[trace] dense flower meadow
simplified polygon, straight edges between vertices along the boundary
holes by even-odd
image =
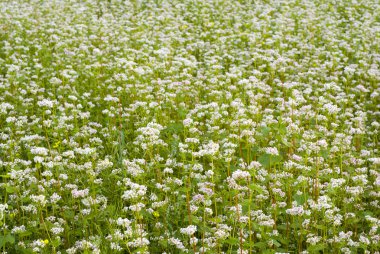
[[[48,254],[101,253],[303,253],[380,253],[380,154],[379,149],[380,101],[380,4],[378,0],[137,0],[1,0],[0,6],[0,248],[2,253],[44,253]]]

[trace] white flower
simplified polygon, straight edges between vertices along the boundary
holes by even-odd
[[[53,227],[50,229],[51,231],[54,235],[58,235],[62,233],[64,230],[64,228],[60,227]]]
[[[0,114],[6,114],[8,110],[13,110],[14,108],[14,106],[9,103],[5,102],[1,102],[3,103],[0,103]]]
[[[185,235],[192,236],[197,230],[197,226],[193,225],[189,225],[189,226],[185,228],[181,228],[180,231],[183,234],[187,234]]]
[[[232,173],[232,178],[235,180],[248,180],[252,177],[251,176],[248,171],[243,171],[239,169]]]
[[[30,195],[30,199],[34,202],[38,203],[39,204],[43,207],[46,205],[47,201],[46,202],[46,197],[43,195]]]
[[[53,108],[54,106],[54,101],[53,101],[46,99],[41,100],[43,101],[39,101],[37,102],[38,106],[42,107]]]
[[[4,213],[8,208],[8,204],[0,204],[0,219],[3,219],[4,215]]]
[[[264,149],[264,150],[266,154],[275,155],[279,155],[278,149],[275,147],[268,147]]]
[[[188,251],[183,244],[179,239],[171,237],[171,238],[168,239],[169,244],[174,245],[175,245],[177,249],[182,250],[180,251],[188,252]]]
[[[36,155],[47,156],[48,154],[48,152],[49,150],[43,147],[32,147],[34,148],[30,148],[32,149],[30,150],[32,154]]]
[[[210,142],[202,146],[202,149],[199,150],[199,152],[196,152],[195,155],[200,157],[210,155],[208,156],[213,156],[217,154],[219,150],[219,144],[212,141],[210,141]]]
[[[71,191],[73,198],[81,198],[85,197],[89,194],[89,190],[87,187],[86,189],[80,190],[75,189]]]
[[[298,216],[303,215],[305,211],[304,212],[303,206],[295,206],[291,208],[286,210],[286,213],[294,216]]]
[[[53,203],[57,203],[60,199],[61,201],[61,196],[56,193],[53,193],[50,198],[52,204]]]
[[[187,119],[183,120],[183,124],[185,127],[189,127],[193,122],[194,121],[190,118],[185,118]]]
[[[26,231],[26,227],[23,225],[19,226],[20,227],[16,226],[11,230],[12,235],[13,234],[16,234],[21,233]]]
[[[58,85],[62,84],[62,80],[61,80],[58,78],[54,77],[50,79],[50,83],[54,85]]]

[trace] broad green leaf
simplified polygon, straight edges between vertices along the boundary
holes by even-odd
[[[6,192],[9,193],[14,193],[16,190],[17,189],[13,186],[9,186],[9,184],[6,188]]]
[[[316,252],[319,251],[324,250],[327,246],[327,245],[323,243],[319,243],[321,244],[312,245],[308,247],[308,251]]]
[[[237,245],[239,243],[239,239],[231,237],[223,241],[226,243],[230,245]]]
[[[266,136],[270,133],[271,129],[270,127],[261,127],[260,129],[259,127],[259,132],[264,136]]]
[[[15,237],[13,235],[9,234],[5,237],[5,241],[9,243],[14,244],[15,242]]]
[[[258,160],[262,166],[267,167],[271,166],[270,165],[270,155],[268,154],[265,154],[261,155],[258,159]]]
[[[249,185],[249,188],[253,191],[255,191],[259,193],[260,194],[264,193],[263,192],[262,186],[261,188],[259,185],[258,185],[254,183],[253,183]]]
[[[259,248],[260,249],[264,249],[268,248],[268,244],[265,242],[258,242],[254,244],[256,245],[255,246]]]
[[[276,240],[272,239],[273,243],[276,247],[280,247],[281,245],[281,243]]]

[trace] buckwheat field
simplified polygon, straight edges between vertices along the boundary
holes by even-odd
[[[195,254],[234,253],[333,253],[380,253],[380,154],[379,150],[380,102],[380,2],[376,0],[133,0],[3,0],[0,5],[0,248],[2,253],[88,254],[109,253],[191,253]]]

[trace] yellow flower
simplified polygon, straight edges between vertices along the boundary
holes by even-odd
[[[154,217],[158,218],[160,216],[158,212],[156,211],[155,211],[152,213]]]
[[[59,146],[61,142],[62,141],[58,141],[54,144],[53,148],[55,148],[59,147]]]
[[[46,239],[42,241],[46,246],[49,242],[49,241],[50,240]]]

